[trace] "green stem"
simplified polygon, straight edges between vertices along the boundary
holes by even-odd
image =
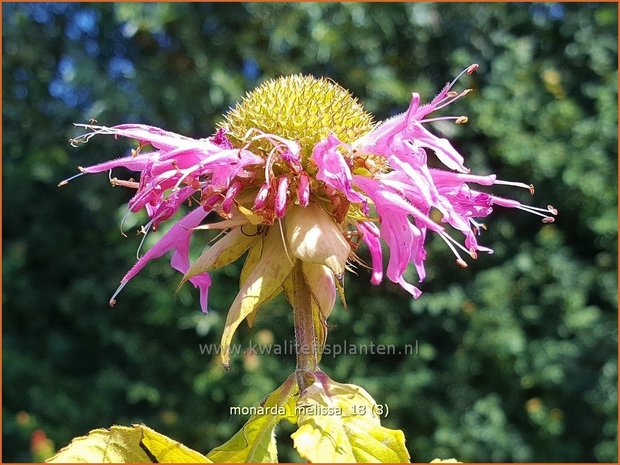
[[[300,392],[311,382],[309,374],[318,370],[317,343],[317,339],[314,325],[312,303],[312,295],[304,277],[300,261],[298,261],[293,270],[292,275],[292,279],[294,295],[294,300],[293,304],[296,348],[296,355],[297,359],[296,374]]]

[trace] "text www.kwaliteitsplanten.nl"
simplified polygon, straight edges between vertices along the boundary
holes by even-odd
[[[346,340],[341,343],[325,345],[322,352],[323,356],[330,356],[335,357],[339,355],[383,355],[387,356],[410,355],[419,355],[419,344],[417,340],[412,344],[406,344],[398,348],[392,344],[376,344],[372,342],[368,344],[349,344]],[[297,348],[294,341],[289,341],[279,344],[257,344],[250,340],[247,345],[235,344],[230,345],[227,349],[228,355],[252,354],[261,355],[285,355],[310,354],[313,350],[318,352],[317,348],[309,347],[305,347]],[[223,352],[221,344],[199,344],[199,348],[201,355],[218,355]]]

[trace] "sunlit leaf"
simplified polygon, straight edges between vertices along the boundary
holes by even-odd
[[[211,462],[208,458],[184,445],[165,436],[143,425],[133,426],[138,427],[142,430],[143,434],[141,445],[160,463],[206,463]]]
[[[228,312],[227,318],[221,341],[221,357],[224,365],[228,366],[230,362],[229,348],[234,333],[241,322],[249,315],[254,312],[265,302],[273,297],[291,271],[294,263],[285,253],[280,232],[277,227],[271,227],[263,240],[261,255],[253,270],[249,274],[240,289]]]
[[[193,276],[221,268],[237,260],[258,239],[255,235],[256,231],[256,227],[252,225],[247,225],[244,227],[237,227],[233,229],[227,234],[212,245],[205,247],[202,253],[194,262],[184,276],[181,285]]]
[[[311,462],[330,463],[362,462],[367,463],[398,463],[409,462],[409,454],[405,446],[404,434],[399,430],[392,430],[381,426],[379,416],[382,410],[364,389],[354,385],[337,383],[322,374],[317,374],[316,381],[302,392],[297,407],[299,430],[292,435],[295,448],[301,456]]]
[[[238,463],[245,462],[258,463],[277,462],[277,451],[274,430],[277,424],[283,419],[293,422],[295,421],[295,400],[294,396],[297,386],[294,376],[290,376],[282,386],[268,396],[264,402],[257,409],[257,414],[253,415],[243,427],[227,442],[208,453],[207,457],[217,463]]]
[[[114,426],[108,429],[96,429],[84,436],[73,439],[69,445],[59,451],[54,457],[50,458],[47,462],[62,463],[199,463],[206,463],[211,462],[205,456],[143,425],[134,425],[130,427]]]
[[[237,207],[242,214],[253,224],[255,225],[259,225],[262,223],[263,219],[261,216],[251,211],[250,209],[246,208],[239,204],[237,204]]]

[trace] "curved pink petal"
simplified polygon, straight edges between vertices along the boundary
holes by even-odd
[[[370,132],[364,136],[354,144],[361,153],[370,153],[387,156],[390,152],[390,147],[395,136],[402,133],[407,128],[407,123],[410,119],[414,118],[420,102],[420,97],[418,93],[413,93],[411,102],[407,111],[392,117],[386,120]]]
[[[440,138],[434,135],[420,124],[416,122],[413,126],[411,133],[412,139],[416,141],[419,145],[430,148],[433,150],[442,163],[451,169],[464,173],[468,173],[470,170],[464,167],[464,159],[454,148],[446,138]]]
[[[327,185],[343,193],[350,202],[359,203],[364,203],[365,199],[357,192],[352,189],[352,178],[350,169],[342,155],[338,152],[337,147],[344,144],[335,136],[331,133],[328,138],[316,144],[313,150],[312,159],[316,164],[318,169],[317,179],[324,182]]]
[[[203,313],[208,313],[208,292],[212,281],[208,273],[202,273],[189,279],[189,282],[199,289],[201,309]]]
[[[184,274],[188,270],[190,265],[189,258],[189,241],[194,228],[210,213],[200,206],[181,219],[142,257],[135,264],[127,273],[123,278],[119,287],[110,300],[110,304],[114,305],[116,296],[129,281],[143,269],[146,264],[152,260],[160,257],[167,252],[172,251],[171,266],[178,271]]]
[[[80,171],[84,173],[98,173],[108,171],[114,168],[121,167],[134,171],[143,171],[149,163],[159,158],[159,152],[151,152],[144,154],[140,154],[136,156],[131,156],[119,158],[86,167],[80,167]]]
[[[371,283],[377,285],[381,283],[383,276],[383,257],[380,239],[380,231],[374,223],[370,222],[357,222],[357,230],[362,234],[362,238],[368,247],[371,256],[372,268],[372,272]]]
[[[184,145],[193,145],[197,142],[194,139],[171,132],[152,126],[140,124],[124,124],[114,126],[110,128],[100,127],[94,126],[95,132],[99,132],[117,135],[133,139],[150,144],[157,148],[164,150],[174,149]]]

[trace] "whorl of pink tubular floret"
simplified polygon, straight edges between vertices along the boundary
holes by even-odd
[[[211,229],[231,229],[250,222],[267,228],[284,218],[292,204],[306,209],[311,204],[319,204],[334,220],[354,251],[359,238],[367,245],[370,253],[373,285],[383,280],[383,243],[389,252],[386,274],[389,280],[400,285],[417,298],[421,290],[405,280],[404,275],[410,263],[414,265],[421,283],[425,278],[426,238],[429,232],[441,238],[453,252],[459,265],[465,267],[464,254],[476,259],[478,252],[493,252],[478,243],[478,235],[485,226],[478,221],[490,214],[493,206],[516,208],[541,216],[544,223],[552,222],[557,212],[553,207],[539,208],[477,190],[494,185],[507,185],[525,188],[533,192],[533,186],[525,183],[501,181],[494,175],[474,175],[465,167],[463,158],[447,139],[434,135],[426,126],[434,121],[447,120],[463,123],[468,120],[464,116],[428,118],[431,113],[440,110],[468,93],[469,89],[459,93],[450,90],[463,73],[471,74],[478,66],[473,64],[449,84],[429,104],[421,105],[419,94],[413,93],[408,110],[376,126],[362,137],[347,145],[332,133],[311,148],[309,157],[303,157],[299,142],[256,130],[254,135],[248,135],[248,145],[234,147],[223,129],[207,139],[194,139],[146,125],[130,124],[111,127],[83,125],[89,132],[72,140],[73,144],[87,141],[97,133],[138,140],[138,147],[128,156],[80,169],[80,174],[104,172],[120,167],[139,173],[139,181],[111,179],[112,184],[137,189],[127,208],[133,213],[145,209],[149,219],[142,232],[153,230],[177,213],[183,204],[195,205],[128,271],[111,300],[112,305],[119,291],[151,260],[172,251],[171,266],[185,275],[190,267],[189,248],[191,235],[212,211],[224,219]],[[202,310],[207,310],[207,294],[211,282],[208,272],[190,277],[190,282],[200,289]],[[268,156],[252,151],[251,141],[265,139],[274,146]],[[429,168],[426,158],[433,153],[447,169]],[[464,235],[463,242],[457,241],[445,230],[448,225]],[[382,169],[367,169],[372,160],[382,160]],[[439,224],[430,217],[434,209],[442,215]],[[333,199],[327,204],[322,199]]]

